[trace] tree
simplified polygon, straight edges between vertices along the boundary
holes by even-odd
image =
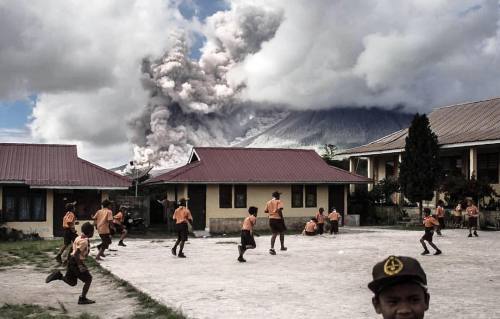
[[[408,135],[405,141],[405,150],[402,156],[402,161],[400,167],[399,183],[403,194],[411,201],[419,204],[420,217],[422,217],[422,204],[423,200],[431,200],[434,196],[434,190],[437,189],[441,174],[441,168],[439,160],[439,148],[436,134],[431,130],[429,120],[425,114],[421,115],[417,113],[413,119],[411,125],[408,130]]]
[[[336,154],[337,148],[335,145],[331,144],[325,144],[323,147],[323,154],[322,152],[321,156],[323,159],[328,165],[337,167],[346,170],[350,169],[349,168],[349,164],[347,160],[336,160],[334,159]]]
[[[451,175],[444,178],[440,187],[440,191],[444,193],[446,201],[454,204],[463,202],[465,198],[470,197],[479,204],[481,199],[488,198],[492,198],[498,195],[493,187],[486,180],[480,179],[478,181],[474,175],[469,179],[461,174]]]

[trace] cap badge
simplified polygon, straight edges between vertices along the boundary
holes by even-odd
[[[404,266],[402,261],[396,257],[394,256],[390,256],[384,265],[384,273],[387,275],[392,276],[397,274],[402,270]]]

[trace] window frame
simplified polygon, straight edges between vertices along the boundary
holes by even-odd
[[[247,206],[247,185],[245,184],[235,184],[234,187],[234,208],[246,208]],[[243,196],[242,203],[239,203],[238,200],[238,196],[241,195]]]
[[[477,154],[477,174],[476,178],[479,180],[485,180],[491,184],[499,184],[499,153],[486,153],[482,154]],[[490,161],[492,161],[495,165],[490,168]]]
[[[304,190],[305,195],[304,197],[305,207],[308,208],[317,207],[317,185],[305,185]],[[311,203],[308,200],[308,195],[313,195],[313,199]]]
[[[27,186],[8,186],[2,188],[2,213],[1,220],[8,222],[47,222],[47,210],[46,206],[47,200],[47,192],[43,189],[32,189]],[[26,198],[27,212],[27,218],[23,218],[21,215],[20,208],[23,198]],[[13,198],[14,208],[13,216],[11,217],[7,210],[7,204],[8,198]],[[40,208],[39,214],[36,214],[34,210],[36,206],[35,203],[36,200],[40,200],[39,208]],[[37,215],[41,217],[36,218]]]
[[[232,190],[233,188],[231,184],[219,184],[219,208],[233,208],[232,205]],[[225,193],[222,193],[224,189]]]
[[[300,184],[294,184],[296,185],[291,185],[291,207],[294,208],[303,208],[304,206],[304,185]],[[299,195],[301,204],[300,205],[296,205],[295,198],[297,195],[298,197]]]

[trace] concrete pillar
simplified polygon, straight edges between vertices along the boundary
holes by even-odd
[[[374,162],[373,157],[367,157],[367,177],[373,181],[374,175]],[[368,184],[368,191],[371,191],[373,188],[373,183],[369,183],[371,184]]]
[[[349,172],[351,173],[355,173],[355,158],[351,157],[349,157]],[[355,191],[355,185],[353,184],[349,184],[349,190],[350,194],[353,194]]]
[[[477,149],[472,147],[469,150],[469,179],[472,178],[473,174],[477,179]]]

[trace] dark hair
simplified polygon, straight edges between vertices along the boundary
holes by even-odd
[[[65,208],[67,211],[71,211],[73,212],[75,208],[74,204],[72,203],[67,203],[65,204]]]
[[[431,209],[427,207],[425,208],[424,209],[424,213],[427,214],[431,214]]]
[[[322,207],[320,207],[319,210],[319,212],[324,212],[324,208]]]
[[[312,221],[317,222],[317,219],[314,217],[311,218]]]
[[[106,199],[102,201],[101,205],[105,208],[109,208],[111,204],[111,202],[107,199]]]
[[[93,233],[94,231],[94,227],[91,223],[87,222],[86,222],[82,225],[81,229],[82,233],[86,234],[85,235],[90,237]]]
[[[439,199],[441,200],[438,200],[437,204],[440,205],[444,205],[444,204],[443,200]]]
[[[253,206],[250,206],[248,209],[248,213],[252,215],[256,216],[258,211],[258,208]]]

